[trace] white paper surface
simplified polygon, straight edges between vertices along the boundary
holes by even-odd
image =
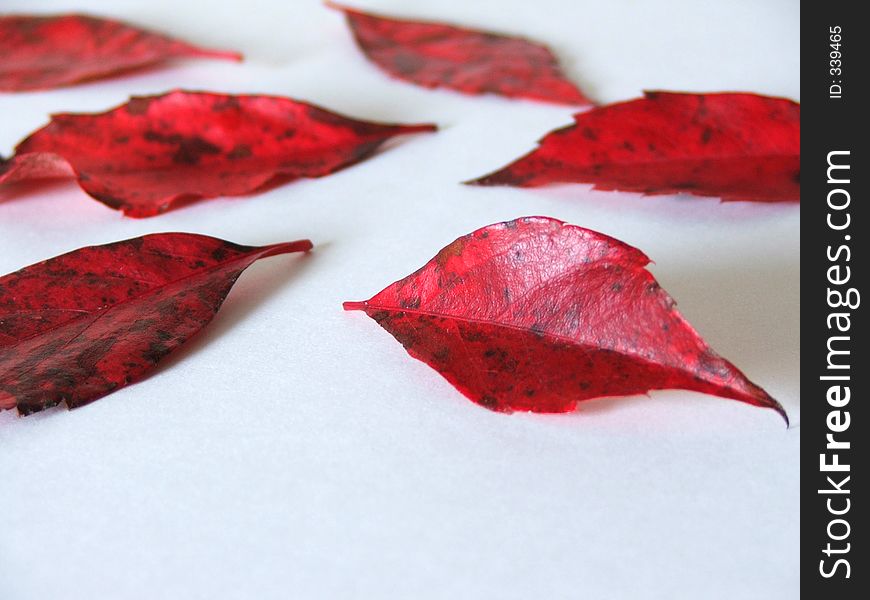
[[[436,121],[442,132],[405,138],[369,161],[326,178],[296,182],[256,196],[204,201],[150,220],[130,220],[90,199],[70,181],[11,197],[0,194],[0,274],[76,248],[161,231],[192,231],[254,245],[310,236],[317,246],[311,257],[281,256],[258,262],[242,276],[213,325],[148,379],[77,411],[53,410],[26,418],[0,413],[0,599],[179,598],[462,598],[707,599],[794,598],[798,595],[799,485],[799,207],[597,192],[580,185],[534,190],[465,187],[457,182],[491,171],[532,148],[545,131],[570,122],[571,108],[427,90],[388,79],[358,53],[341,16],[315,1],[191,1],[3,0],[0,11],[90,12],[121,17],[208,46],[242,50],[247,62],[190,61],[136,75],[47,92],[0,95],[0,154],[9,155],[15,143],[54,112],[103,110],[136,95],[176,88],[290,95],[360,118],[398,122]],[[469,402],[362,313],[341,311],[341,301],[364,299],[419,267],[454,238],[486,224],[537,213],[602,231],[643,249],[655,262],[651,270],[710,344],[783,403],[793,421],[788,431],[775,412],[690,392],[657,392],[648,397],[590,401],[572,415],[496,415]],[[604,103],[636,97],[642,89],[747,90],[799,99],[799,9],[797,1],[482,0],[360,1],[355,6],[526,35],[550,43],[587,94]]]

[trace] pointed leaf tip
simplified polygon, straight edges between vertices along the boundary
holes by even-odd
[[[772,398],[770,398],[771,403],[770,407],[778,413],[783,419],[786,425],[787,429],[790,427],[790,420],[783,406],[779,402]]]
[[[268,251],[262,256],[273,256],[281,254],[299,252],[309,252],[313,247],[313,243],[307,239],[300,240],[276,244],[264,247]]]
[[[213,58],[229,60],[235,62],[244,62],[244,57],[243,53],[234,51],[227,51],[203,48],[196,53],[196,56],[207,58]]]
[[[342,12],[353,12],[355,9],[332,0],[324,0],[323,4],[328,8]]]
[[[779,412],[783,419],[788,430],[790,427],[790,420],[785,410],[781,408],[781,412],[780,410],[776,411]]]
[[[427,123],[422,124],[405,125],[400,127],[402,132],[406,134],[420,133],[437,132],[439,127],[435,124]]]

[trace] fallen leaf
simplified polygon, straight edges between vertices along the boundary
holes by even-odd
[[[592,103],[563,74],[554,55],[546,46],[526,39],[436,23],[394,19],[365,13],[331,2],[325,4],[345,13],[358,45],[368,58],[392,76],[428,88],[444,87],[470,94],[492,93],[509,97],[524,98],[562,104],[587,105]]]
[[[686,192],[704,196],[717,196],[725,200],[780,201],[800,201],[800,105],[789,100],[742,93],[701,94],[647,92],[643,98],[601,107],[574,116],[575,124],[549,133],[539,143],[538,148],[500,170],[467,183],[479,185],[501,185],[533,187],[562,182],[592,183],[595,189],[640,192],[646,194],[666,194]]]
[[[311,249],[311,241],[304,240],[261,247],[243,246],[211,237],[185,233],[163,233],[79,249],[0,277],[0,410],[17,408],[20,414],[29,414],[65,402],[69,408],[79,407],[146,376],[159,361],[182,345],[211,321],[240,274],[255,261],[268,256]]]
[[[362,310],[394,336],[412,356],[430,365],[472,401],[497,411],[568,412],[579,402],[597,397],[642,394],[655,389],[678,388],[702,392],[771,408],[787,418],[781,405],[710,348],[676,310],[674,302],[645,268],[650,260],[640,251],[606,235],[549,218],[529,217],[485,227],[452,242],[417,272],[391,285],[367,301],[344,303],[345,310]]]
[[[397,135],[436,130],[434,125],[389,125],[351,119],[301,101],[271,96],[236,96],[198,92],[174,91],[161,96],[133,97],[128,103],[100,114],[53,114],[50,123],[18,144],[15,156],[0,165],[0,185],[27,179],[75,175],[80,186],[95,199],[132,217],[150,217],[162,212],[181,199],[242,195],[299,177],[321,177],[367,158],[385,141]]]
[[[0,16],[0,91],[25,91],[53,88],[105,77],[157,64],[176,58],[197,57],[241,60],[241,55],[233,52],[204,49],[157,33],[147,31],[119,21],[76,14],[51,16],[22,15]]]

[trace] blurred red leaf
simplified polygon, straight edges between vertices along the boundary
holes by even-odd
[[[150,217],[166,210],[179,199],[242,195],[298,177],[321,177],[367,158],[385,141],[397,135],[436,130],[434,125],[389,125],[351,119],[312,105],[283,97],[261,96],[236,96],[197,92],[175,91],[164,95],[132,98],[128,103],[100,114],[54,114],[49,124],[32,134],[17,146],[15,156],[0,165],[0,185],[22,180],[75,175],[80,186],[95,199],[132,217]]]
[[[742,93],[700,94],[661,92],[647,92],[643,98],[601,107],[575,115],[575,124],[549,133],[539,143],[538,148],[500,170],[470,182],[477,185],[501,185],[533,187],[562,182],[592,183],[596,189],[629,191],[650,194],[691,193],[704,196],[717,196],[725,200],[778,201],[800,201],[800,105],[789,100]]]
[[[312,244],[307,240],[257,247],[242,246],[206,236],[183,233],[162,233],[76,250],[0,277],[0,410],[16,408],[24,415],[65,402],[70,409],[87,404],[123,386],[144,378],[162,358],[177,349],[212,320],[239,275],[253,262],[266,256],[310,250]]]
[[[787,418],[780,404],[746,378],[734,365],[717,355],[675,309],[675,303],[645,268],[649,260],[641,251],[602,234],[545,217],[531,217],[485,227],[452,242],[417,272],[387,287],[368,301],[344,303],[347,310],[363,310],[402,343],[410,355],[432,366],[469,399],[493,410],[506,411],[566,412],[574,409],[577,402],[597,397],[641,394],[654,389],[678,388],[693,390],[771,408]]]
[[[187,57],[200,57],[242,60],[239,53],[205,49],[117,21],[76,14],[51,16],[22,15],[0,16],[0,91],[22,91],[52,88],[104,77],[160,63],[174,58]]]
[[[493,93],[509,97],[533,99],[562,104],[586,105],[591,103],[563,74],[554,55],[546,46],[525,39],[436,23],[394,19],[369,14],[327,1],[329,6],[344,12],[358,44],[367,57],[392,76],[429,88],[445,87],[469,94]]]

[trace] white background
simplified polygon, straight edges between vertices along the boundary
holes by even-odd
[[[794,598],[798,596],[799,304],[799,207],[597,192],[578,185],[535,190],[465,187],[457,182],[491,171],[530,149],[546,131],[570,122],[570,108],[429,90],[390,80],[359,54],[340,15],[315,1],[2,0],[4,11],[87,11],[120,17],[207,45],[244,51],[247,62],[190,61],[136,75],[49,92],[0,95],[0,153],[5,155],[51,112],[103,110],[128,97],[176,88],[290,95],[359,118],[404,122],[435,121],[442,132],[405,138],[365,163],[323,179],[300,181],[251,197],[204,201],[152,219],[132,221],[90,199],[71,181],[0,194],[0,274],[79,247],[160,231],[199,231],[249,245],[310,237],[317,248],[308,258],[290,255],[263,260],[243,275],[213,325],[148,379],[77,411],[57,409],[26,418],[0,413],[0,599],[179,598],[474,598],[695,599]],[[708,342],[782,402],[793,420],[789,431],[774,412],[687,391],[589,402],[570,415],[494,414],[469,402],[362,313],[341,311],[342,300],[363,300],[417,268],[453,239],[488,223],[533,214],[549,215],[610,234],[644,250],[655,262],[652,271]],[[571,75],[591,97],[607,103],[637,96],[642,89],[747,90],[799,99],[798,1],[485,0],[359,0],[358,7],[527,35],[550,43]]]

